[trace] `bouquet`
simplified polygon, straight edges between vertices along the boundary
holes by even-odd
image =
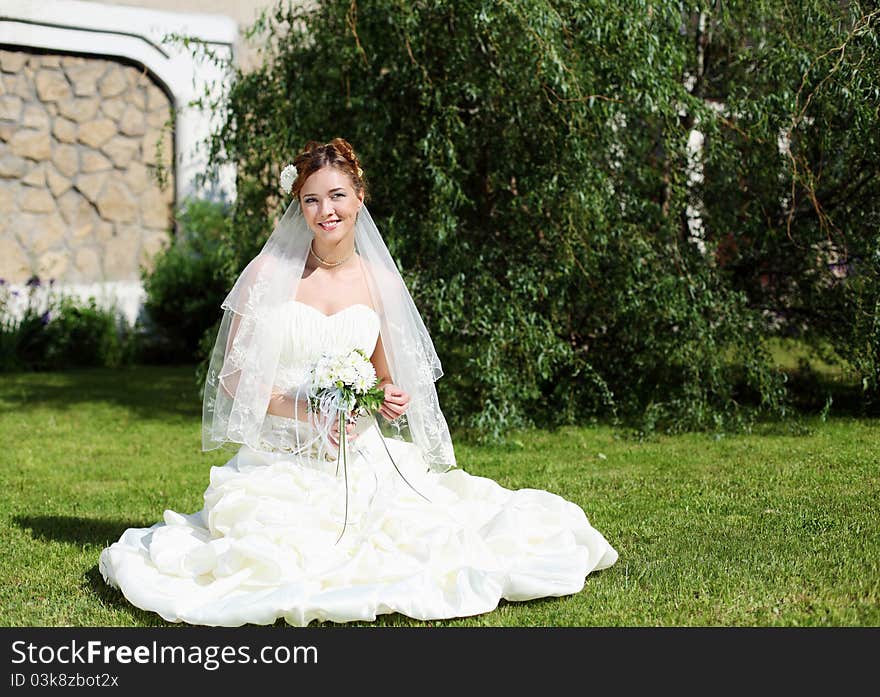
[[[337,477],[341,460],[345,479],[346,496],[345,505],[345,519],[342,532],[336,543],[341,539],[347,526],[348,504],[347,452],[346,439],[346,422],[349,414],[365,416],[380,408],[384,400],[384,390],[377,385],[378,379],[374,368],[365,352],[357,347],[346,353],[324,353],[316,361],[310,371],[310,385],[308,399],[310,411],[326,416],[329,430],[330,419],[338,418],[339,434],[339,449],[337,459]],[[427,499],[408,482],[394,461],[380,432],[380,439],[394,467],[407,484],[423,498]],[[378,424],[373,423],[378,431]]]
[[[348,412],[365,415],[380,407],[384,399],[384,391],[377,386],[378,379],[372,364],[364,351],[356,348],[345,354],[325,353],[318,358],[310,371],[310,382],[309,405],[313,411],[329,415],[338,410],[340,419],[344,419],[344,413]],[[339,436],[343,437],[345,431],[341,431]]]

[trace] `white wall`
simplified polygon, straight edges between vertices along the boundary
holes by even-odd
[[[272,9],[277,5],[279,0],[100,0],[106,4],[132,6],[161,10],[169,10],[179,12],[210,13],[220,14],[231,18],[237,23],[241,31],[250,26],[257,18],[260,11],[264,9]],[[259,57],[255,48],[244,43],[239,36],[239,41],[235,44],[236,62],[238,66],[247,71],[258,62]],[[301,6],[307,3],[303,0],[283,0],[294,6]]]

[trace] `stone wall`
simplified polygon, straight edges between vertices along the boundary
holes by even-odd
[[[166,94],[142,69],[110,59],[18,51],[0,50],[0,269],[0,278],[19,284],[32,275],[71,284],[140,280],[140,265],[149,266],[150,259],[170,238],[174,200],[172,107]],[[158,164],[168,167],[168,181],[160,188],[154,173]]]

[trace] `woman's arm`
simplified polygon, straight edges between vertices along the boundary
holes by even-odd
[[[305,399],[296,399],[273,385],[267,410],[268,414],[299,420],[305,422],[310,422],[308,404]],[[221,387],[230,397],[234,399],[240,375],[236,372],[229,375],[221,381]],[[230,353],[242,319],[237,313],[232,320],[227,341],[226,352]]]
[[[393,420],[406,412],[411,397],[393,382],[380,335],[370,360],[373,364],[379,379],[378,386],[384,389],[385,399],[379,411],[389,421]]]
[[[267,414],[293,419],[297,419],[304,422],[309,422],[308,402],[304,399],[297,399],[288,394],[281,391],[276,388],[273,388],[267,410]]]
[[[309,411],[307,399],[298,399],[273,387],[272,394],[267,411],[268,414],[299,420],[317,427],[321,416]],[[333,446],[339,447],[339,427],[338,420],[334,418],[330,424],[329,439]],[[345,427],[348,441],[353,441],[357,439],[354,421],[347,421]]]

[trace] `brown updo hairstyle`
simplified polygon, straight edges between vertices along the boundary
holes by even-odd
[[[298,198],[303,185],[308,177],[326,166],[332,166],[344,173],[349,177],[357,194],[363,193],[365,201],[367,197],[366,186],[359,159],[350,143],[342,138],[335,138],[328,143],[323,144],[316,141],[309,141],[293,161],[297,171],[297,176],[291,188],[291,195]]]

